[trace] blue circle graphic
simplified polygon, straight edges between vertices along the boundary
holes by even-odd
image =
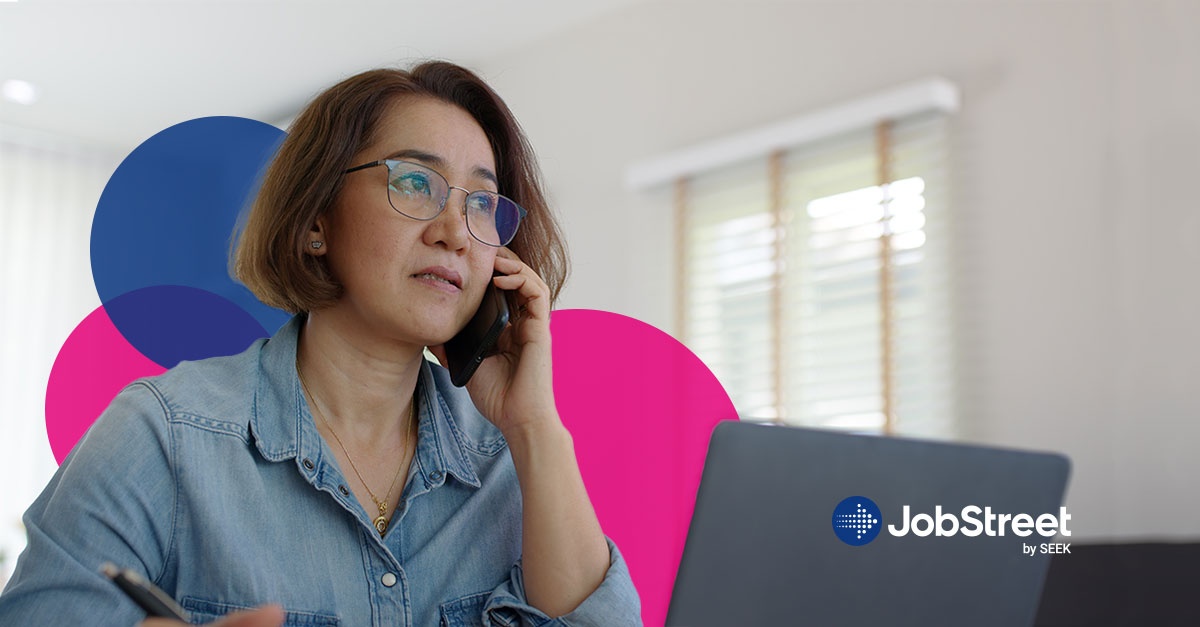
[[[286,313],[263,305],[251,292],[231,278],[228,263],[231,237],[245,208],[257,190],[260,177],[285,135],[282,130],[258,121],[233,117],[209,117],[190,120],[170,127],[150,137],[129,154],[110,178],[97,205],[91,236],[91,261],[96,290],[114,325],[138,350],[161,364],[186,354],[197,359],[192,347],[181,345],[164,352],[166,338],[160,338],[152,348],[140,342],[156,335],[135,328],[146,323],[146,317],[129,308],[108,306],[118,297],[140,289],[158,286],[187,286],[219,297],[225,304],[215,306],[224,312],[228,303],[243,310],[262,329],[271,333],[290,318]],[[161,322],[178,329],[192,328],[194,320],[181,302],[160,310],[159,314],[172,319]],[[240,323],[229,329],[231,336],[244,337],[245,328]],[[186,292],[168,291],[155,293],[159,297]]]
[[[196,360],[239,353],[246,349],[254,340],[268,336],[266,330],[248,313],[227,299],[203,290],[185,286],[153,286],[132,291],[115,298],[104,305],[105,312],[112,321],[121,320],[127,323],[117,329],[127,341],[149,359],[168,369],[185,360]]]
[[[861,496],[851,496],[841,501],[834,509],[832,517],[833,531],[841,541],[852,546],[861,546],[869,543],[874,540],[879,533],[884,523],[880,509],[871,499]]]

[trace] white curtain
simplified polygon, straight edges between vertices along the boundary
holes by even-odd
[[[57,467],[49,446],[45,424],[45,396],[48,377],[56,355],[75,326],[100,304],[92,279],[89,254],[92,217],[103,188],[122,156],[118,151],[24,130],[0,127],[0,244],[0,399],[4,399],[0,416],[0,459],[4,459],[4,472],[0,480],[0,586],[9,578],[26,540],[20,517],[43,488]]]

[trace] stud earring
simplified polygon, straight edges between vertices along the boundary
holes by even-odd
[[[324,242],[320,241],[313,241],[310,246],[314,249],[318,249],[322,248]]]

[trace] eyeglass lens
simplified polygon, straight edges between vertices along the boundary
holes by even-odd
[[[429,220],[439,215],[445,205],[451,188],[445,178],[435,171],[416,164],[399,161],[389,163],[389,200],[396,211],[417,220]],[[487,245],[502,246],[511,242],[519,226],[522,210],[514,201],[493,192],[482,190],[469,193],[464,201],[468,230],[474,238]]]

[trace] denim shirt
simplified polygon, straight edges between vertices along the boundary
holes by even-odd
[[[30,542],[0,600],[0,625],[135,625],[144,614],[97,571],[104,561],[135,570],[176,598],[201,623],[233,611],[273,602],[285,606],[288,626],[529,625],[640,625],[639,600],[624,559],[609,539],[610,564],[602,584],[571,613],[553,620],[527,603],[521,568],[522,499],[509,448],[498,430],[476,410],[465,390],[453,387],[444,368],[423,361],[418,383],[418,443],[402,498],[382,539],[317,429],[300,388],[294,363],[302,316],[295,317],[269,340],[259,340],[239,355],[182,363],[161,376],[138,380],[123,389],[72,452],[23,518]]]

